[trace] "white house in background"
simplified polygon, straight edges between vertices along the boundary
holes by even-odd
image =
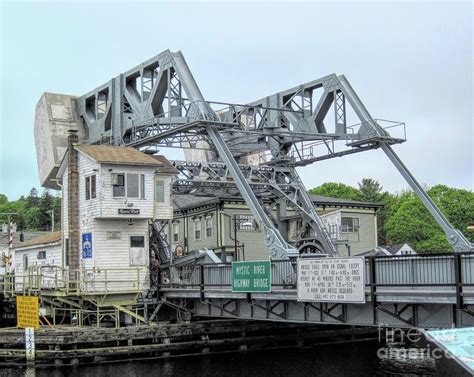
[[[61,268],[57,269],[63,265],[62,238],[61,230],[44,234],[35,238],[14,245],[11,252],[14,256],[16,290],[23,290],[24,287],[40,285],[45,288],[53,288],[55,285],[55,276],[61,279],[62,273]],[[41,274],[42,278],[38,281],[32,281],[34,275],[29,272],[34,270],[36,271],[41,270]]]
[[[417,255],[417,253],[409,244],[405,243],[406,244],[400,244],[388,246],[382,246],[381,249],[382,249],[389,254],[386,255],[394,255],[398,256],[403,255]]]
[[[75,145],[68,149],[60,165],[57,176],[62,185],[62,205],[61,214],[62,232],[61,237],[63,248],[46,250],[45,263],[63,268],[71,267],[68,259],[68,251],[70,238],[69,215],[70,201],[77,200],[79,227],[79,261],[80,287],[83,292],[124,292],[145,289],[149,283],[149,261],[148,244],[149,220],[156,219],[164,220],[173,218],[173,210],[171,199],[171,176],[177,172],[165,157],[148,155],[130,147],[120,147],[96,145]],[[77,192],[69,189],[69,161],[68,156],[71,151],[76,155],[78,186]],[[25,273],[36,261],[31,255],[26,259],[18,257],[17,273]],[[35,248],[35,253],[39,252],[40,248]]]
[[[370,251],[365,253],[361,254],[361,256],[394,256],[413,255],[417,255],[417,253],[409,244],[405,243],[406,244],[400,244],[387,246],[383,246],[377,247]]]

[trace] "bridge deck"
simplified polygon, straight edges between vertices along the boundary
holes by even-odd
[[[188,307],[179,306],[180,309],[192,311],[195,315],[312,323],[338,323],[375,326],[381,325],[407,327],[457,327],[474,325],[474,254],[471,253],[386,257],[366,257],[364,274],[366,303],[358,304],[339,302],[303,302],[297,300],[297,290],[296,261],[272,261],[271,293],[242,293],[232,292],[232,276],[231,263],[181,267],[172,267],[161,272],[160,276],[167,275],[166,282],[158,283],[158,297],[163,302],[179,305],[184,301]]]

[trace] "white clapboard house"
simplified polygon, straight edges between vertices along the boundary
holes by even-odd
[[[149,287],[149,258],[148,247],[149,221],[153,219],[172,219],[173,209],[171,201],[171,179],[176,170],[165,157],[143,153],[134,148],[97,145],[79,145],[71,141],[58,170],[58,181],[62,187],[62,231],[61,238],[62,252],[59,260],[55,253],[46,251],[45,265],[56,264],[62,272],[60,277],[49,278],[60,282],[52,285],[42,273],[42,288],[54,286],[54,288],[71,287],[71,281],[75,280],[81,293],[102,293],[138,292]],[[28,249],[28,259],[17,258],[17,269],[24,275],[28,275],[28,268],[32,268],[30,261],[40,250],[35,247]],[[27,259],[29,266],[23,265]],[[71,152],[75,156],[71,160]],[[54,256],[54,262],[49,258]]]

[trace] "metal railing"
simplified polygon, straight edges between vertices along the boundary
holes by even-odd
[[[396,256],[373,256],[365,258],[365,286],[382,287],[426,287],[430,286],[445,287],[451,287],[474,286],[474,254],[470,253],[431,254]],[[232,270],[231,263],[221,263],[179,267],[168,267],[160,270],[161,278],[158,285],[162,287],[184,288],[185,289],[202,287],[230,289],[232,285]],[[296,260],[271,261],[272,270],[271,283],[273,288],[296,288],[297,275]]]
[[[72,269],[55,266],[35,266],[29,268],[26,274],[21,275],[13,274],[2,275],[3,279],[0,279],[4,295],[11,296],[18,294],[37,294],[42,291],[58,291],[67,294],[74,294],[99,293],[103,294],[125,292],[134,292],[138,293],[149,287],[149,280],[148,267],[101,268],[79,269]]]
[[[206,264],[200,265],[175,267],[173,266],[160,270],[160,280],[158,285],[162,287],[183,288],[191,289],[201,287],[210,287],[215,288],[230,289],[232,285],[232,267],[231,263],[221,263],[217,264]],[[271,261],[271,275],[272,287],[291,288],[296,288],[296,260],[288,261],[289,260]]]

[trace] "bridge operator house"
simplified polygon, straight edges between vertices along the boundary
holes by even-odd
[[[31,271],[27,271],[29,266],[24,264],[41,254],[42,262],[36,265],[44,270],[36,272],[41,278],[40,287],[68,286],[67,280],[80,279],[81,291],[94,292],[106,292],[146,289],[149,285],[149,261],[148,242],[149,220],[167,220],[172,218],[173,212],[171,201],[171,176],[177,172],[164,156],[151,156],[132,148],[95,145],[77,145],[77,135],[73,134],[69,136],[68,149],[60,165],[57,176],[62,187],[62,234],[63,252],[60,258],[56,255],[57,243],[49,245],[42,244],[37,246],[42,250],[33,247],[22,252],[23,258],[17,258],[17,290],[22,290],[25,284],[24,279],[32,279]],[[66,267],[76,272],[77,276],[61,272]]]

